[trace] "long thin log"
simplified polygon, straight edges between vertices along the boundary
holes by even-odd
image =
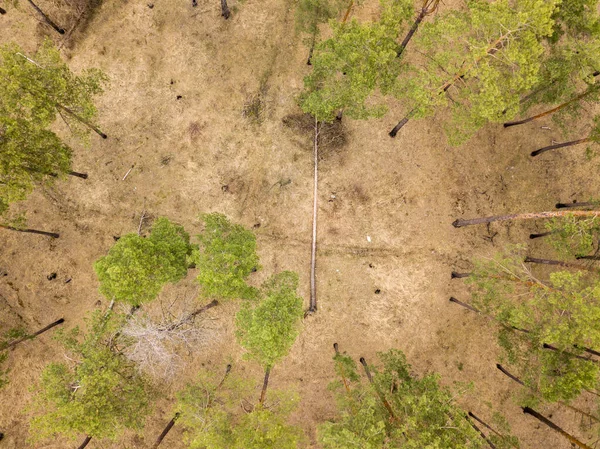
[[[569,216],[584,217],[596,217],[600,215],[600,211],[581,211],[578,210],[574,211],[555,211],[532,213],[528,213],[504,215],[486,217],[471,219],[457,219],[451,224],[456,228],[473,225],[484,224],[500,221],[522,220],[543,219]]]
[[[375,385],[374,387],[376,393],[382,402],[384,406],[388,412],[391,420],[396,420],[396,417],[389,403],[383,394],[379,390]],[[369,383],[373,385],[373,378],[367,363],[364,357],[360,357],[360,362],[363,367],[369,381]]]
[[[556,149],[577,145],[583,143],[590,142],[592,137],[588,137],[580,139],[556,144],[555,144],[541,148],[530,153],[532,157],[534,157],[545,152]]]
[[[592,449],[591,447],[580,441],[576,438],[565,431],[548,419],[534,410],[528,407],[523,407],[523,412],[532,416],[560,434],[568,440],[573,444],[576,445],[582,449]]]
[[[26,228],[22,229],[7,225],[0,224],[0,228],[1,228],[18,232],[29,233],[37,234],[51,237],[55,238],[59,238],[61,234],[49,232],[37,230]]]
[[[65,34],[65,30],[61,28],[57,25],[39,8],[32,0],[28,0],[29,4],[39,13],[47,24],[51,26],[54,30],[60,34]]]
[[[107,139],[108,136],[104,133],[98,128],[82,117],[80,116],[69,108],[62,105],[56,102],[56,106],[67,113],[102,137],[103,139]]]
[[[51,329],[65,322],[64,318],[61,318],[39,330],[33,334],[27,335],[14,341],[0,347],[0,350],[5,350],[14,347],[20,343],[34,338]]]
[[[575,412],[587,417],[591,419],[596,422],[600,422],[600,419],[597,417],[571,405],[562,401],[557,401],[559,404],[568,408]],[[532,387],[527,385],[522,381],[518,378],[509,372],[499,364],[497,364],[496,367],[508,377],[517,383],[530,389],[535,393],[540,393]]]
[[[259,405],[263,406],[266,396],[266,395],[268,384],[271,368],[270,366],[267,366],[265,370],[264,380],[263,381],[263,385],[259,401]]]
[[[82,443],[77,449],[83,449],[88,445],[92,438],[91,436],[86,436],[85,440]]]
[[[588,89],[583,94],[578,95],[556,107],[541,113],[519,121],[508,122],[503,125],[505,128],[518,125],[524,124],[535,120],[551,114],[560,110],[566,107],[571,104],[580,100],[591,93],[593,89]]]
[[[88,174],[86,173],[82,173],[73,171],[69,171],[67,174],[71,176],[78,177],[82,179],[88,179]]]
[[[180,414],[177,412],[169,422],[161,433],[152,447],[152,449],[156,449],[161,443],[166,436],[175,424],[175,423],[178,418]]]
[[[313,150],[314,168],[313,199],[312,233],[311,252],[310,279],[310,302],[308,312],[311,313],[315,313],[317,309],[316,282],[316,264],[317,242],[317,224],[318,202],[318,152],[319,124],[315,118]]]
[[[586,207],[591,207],[598,206],[599,202],[574,202],[570,203],[556,203],[555,208],[559,209],[561,208],[565,208]]]

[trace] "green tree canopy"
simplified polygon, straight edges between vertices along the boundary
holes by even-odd
[[[484,448],[487,444],[465,418],[465,413],[454,401],[455,392],[439,385],[439,375],[428,374],[420,378],[411,374],[411,368],[402,352],[397,349],[378,354],[382,363],[380,367],[372,367],[372,381],[367,384],[361,382],[354,361],[345,355],[335,355],[336,369],[342,381],[332,385],[337,397],[339,414],[335,420],[320,425],[318,431],[319,439],[325,449],[346,449],[354,446],[363,449],[410,449],[433,448],[437,449]],[[495,443],[499,449],[509,447],[515,440],[509,436],[494,435]]]
[[[499,324],[498,337],[500,346],[504,349],[507,360],[519,370],[519,377],[546,400],[553,402],[560,400],[569,401],[576,397],[585,389],[595,389],[598,384],[600,371],[598,364],[583,357],[586,348],[600,348],[600,284],[597,274],[565,271],[554,271],[545,279],[538,279],[523,262],[523,249],[517,246],[499,254],[491,260],[478,261],[469,279],[473,287],[473,305],[486,314],[494,318]],[[553,346],[555,350],[544,348],[544,344]]]
[[[185,440],[191,449],[296,449],[302,438],[300,429],[286,423],[288,417],[297,402],[297,397],[287,394],[278,394],[273,406],[266,408],[259,406],[246,413],[240,409],[239,403],[251,390],[250,382],[232,374],[220,380],[210,375],[202,375],[197,383],[188,386],[178,394],[177,411],[179,415],[178,421],[185,427]]]
[[[252,232],[237,224],[232,224],[226,216],[218,213],[202,215],[205,227],[203,233],[198,236],[200,241],[200,249],[194,253],[193,260],[199,270],[197,279],[202,288],[202,295],[208,298],[224,300],[225,299],[254,299],[257,295],[257,290],[246,283],[246,278],[253,272],[260,268],[258,256],[256,252],[256,237]]]
[[[58,51],[47,38],[31,58],[16,44],[12,43],[0,46],[0,116],[25,120],[32,126],[45,128],[51,124],[59,112],[74,131],[86,132],[88,128],[82,128],[82,124],[93,121],[98,113],[92,99],[102,92],[102,86],[106,81],[106,77],[99,69],[87,69],[80,75],[75,75],[62,60]]]
[[[148,385],[136,370],[134,365],[114,350],[111,344],[112,338],[121,324],[123,317],[109,311],[106,315],[95,312],[89,321],[89,332],[83,335],[77,327],[66,333],[59,333],[57,338],[62,342],[69,355],[69,362],[60,362],[47,365],[36,388],[33,409],[36,415],[31,421],[30,430],[31,438],[36,441],[62,435],[72,439],[84,435],[96,438],[116,439],[124,429],[140,430],[149,411],[149,392]]]
[[[263,297],[258,303],[244,303],[236,316],[236,335],[241,346],[248,350],[247,357],[257,362],[265,368],[269,368],[286,355],[299,334],[299,325],[303,315],[302,298],[297,295],[298,275],[292,272],[285,271],[273,276],[265,282],[262,289]]]
[[[171,223],[168,219],[163,217],[156,220],[153,225],[149,236],[145,238],[135,234],[129,234],[122,236],[116,244],[110,249],[108,254],[97,260],[94,266],[100,282],[100,292],[108,298],[126,302],[135,306],[153,300],[158,294],[166,283],[170,282],[174,283],[182,279],[187,273],[193,248],[189,241],[189,236],[182,226]]]

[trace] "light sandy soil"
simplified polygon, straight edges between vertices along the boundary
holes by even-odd
[[[188,1],[168,2],[156,0],[151,10],[147,0],[106,0],[83,30],[75,29],[61,50],[74,70],[98,66],[110,76],[111,83],[98,101],[101,128],[110,136],[106,141],[92,135],[89,149],[71,139],[75,153],[74,170],[90,173],[88,181],[72,178],[35,192],[22,208],[27,211],[30,227],[61,232],[59,240],[1,230],[0,269],[8,273],[0,279],[0,323],[5,329],[19,325],[34,330],[61,316],[69,327],[80,323],[88,311],[108,305],[99,292],[92,264],[113,245],[113,236],[136,231],[142,213],[173,218],[194,235],[200,230],[199,213],[218,211],[249,227],[255,226],[263,270],[251,278],[256,284],[275,271],[289,269],[300,273],[302,294],[308,304],[312,193],[312,152],[310,132],[284,124],[300,112],[294,102],[306,73],[307,50],[293,30],[293,4],[274,0],[233,2],[231,20],[222,20],[218,2],[201,0],[195,9]],[[521,412],[512,398],[517,386],[495,369],[497,351],[492,328],[485,319],[448,302],[450,294],[467,301],[468,292],[460,280],[450,281],[452,269],[468,270],[472,257],[489,255],[507,243],[525,242],[536,226],[532,223],[453,229],[454,218],[551,209],[556,201],[583,200],[596,195],[598,160],[586,161],[582,146],[529,159],[530,150],[564,138],[549,120],[506,130],[490,125],[462,147],[450,148],[435,118],[409,123],[394,141],[386,133],[405,112],[400,104],[391,104],[391,112],[381,120],[344,122],[345,144],[325,151],[320,164],[318,284],[318,313],[305,319],[303,329],[289,356],[272,370],[271,388],[293,388],[302,398],[292,420],[306,431],[309,447],[316,447],[316,424],[334,416],[335,406],[326,385],[333,379],[332,343],[353,356],[375,361],[375,352],[402,348],[418,374],[436,370],[447,385],[454,381],[473,382],[476,393],[462,398],[466,408],[489,418],[488,402],[506,414],[525,448],[564,449],[568,443]],[[212,323],[220,330],[215,344],[186,359],[188,366],[174,381],[160,386],[162,394],[142,436],[126,435],[120,443],[94,441],[89,448],[148,448],[171,417],[174,393],[200,369],[220,370],[232,359],[235,368],[256,379],[257,393],[262,380],[260,368],[243,360],[232,333],[234,303],[211,310]],[[1,448],[26,448],[29,390],[47,362],[64,358],[58,345],[47,334],[17,347],[10,355],[10,384],[1,392],[0,428],[7,434]],[[0,41],[14,40],[32,51],[45,34],[62,41],[40,24],[25,2],[0,18]],[[585,439],[592,435],[578,428],[578,417],[555,405],[542,410],[563,427]],[[259,92],[261,81],[266,85],[264,120],[257,125],[243,116],[244,105]],[[182,285],[167,287],[156,304],[194,291],[193,272]],[[76,16],[58,1],[39,5],[72,25]],[[163,443],[166,448],[183,448],[181,429],[177,425]],[[534,242],[532,255],[553,255],[547,244]],[[54,441],[37,448],[74,447],[74,442]],[[69,140],[67,131],[57,122],[57,129]],[[372,4],[358,14],[371,15]],[[55,281],[45,278],[56,271]]]

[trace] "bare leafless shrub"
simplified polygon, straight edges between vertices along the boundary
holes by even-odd
[[[121,334],[126,342],[126,346],[122,353],[138,365],[139,370],[152,376],[164,380],[172,379],[182,366],[184,355],[189,356],[216,340],[219,333],[214,321],[205,317],[196,315],[188,311],[182,311],[175,316],[170,313],[163,313],[162,319],[154,320],[145,315],[134,315],[127,322],[122,330]]]

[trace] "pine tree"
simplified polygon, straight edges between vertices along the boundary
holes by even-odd
[[[88,323],[88,332],[84,335],[77,327],[66,333],[60,333],[58,337],[68,353],[68,362],[55,362],[47,365],[36,388],[33,409],[36,415],[30,423],[30,433],[32,440],[37,441],[62,435],[72,439],[86,435],[86,443],[91,439],[117,439],[124,429],[140,430],[149,411],[150,391],[146,382],[137,372],[134,365],[116,351],[112,344],[112,340],[124,318],[110,311],[106,313],[94,312]]]
[[[144,238],[136,234],[129,234],[122,236],[106,255],[97,260],[94,266],[100,282],[100,290],[107,298],[126,302],[134,306],[153,300],[159,293],[165,284],[169,282],[174,283],[182,279],[187,273],[193,248],[189,241],[189,236],[185,231],[182,226],[171,223],[167,218],[160,218],[155,221],[148,237]]]
[[[257,290],[246,283],[246,278],[253,272],[260,268],[258,256],[256,252],[256,238],[254,234],[240,225],[234,224],[224,215],[216,213],[202,215],[205,227],[203,233],[198,236],[200,241],[200,249],[193,254],[193,261],[199,270],[197,279],[202,288],[201,294],[205,297],[219,300],[236,299],[254,299],[257,295]]]
[[[378,354],[382,363],[382,367],[371,367],[361,358],[369,383],[361,382],[354,361],[346,355],[336,353],[336,370],[342,381],[331,385],[337,395],[339,414],[336,420],[319,425],[319,439],[325,449],[345,449],[351,447],[360,447],[364,449],[421,448],[427,447],[444,448],[482,448],[486,446],[485,436],[474,428],[466,418],[466,413],[455,404],[454,392],[439,385],[439,375],[428,374],[420,378],[412,374],[403,352],[396,350]],[[497,448],[508,448],[515,438],[499,438],[495,435]]]
[[[241,346],[247,350],[247,358],[258,362],[265,370],[265,376],[259,404],[264,404],[270,372],[273,366],[287,354],[299,333],[300,321],[303,315],[302,300],[296,293],[298,282],[298,275],[292,272],[284,271],[268,279],[262,287],[263,296],[257,304],[245,302],[236,316],[236,335]]]

